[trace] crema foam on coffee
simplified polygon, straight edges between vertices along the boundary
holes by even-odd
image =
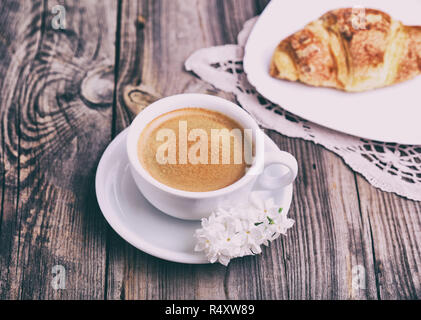
[[[251,163],[252,153],[251,133],[244,129],[239,123],[227,116],[218,112],[200,108],[183,108],[162,115],[150,122],[140,134],[138,142],[138,157],[142,166],[153,178],[170,187],[181,190],[195,192],[201,192],[217,190],[233,184],[244,176],[248,167]]]

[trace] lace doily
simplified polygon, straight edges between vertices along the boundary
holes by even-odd
[[[321,145],[342,157],[351,168],[362,175],[374,186],[386,192],[392,192],[413,200],[421,201],[421,145],[417,146],[403,145],[367,140],[341,133],[307,121],[286,111],[262,97],[248,82],[242,64],[244,45],[258,17],[256,17],[245,23],[243,30],[238,34],[238,45],[227,45],[201,49],[192,54],[185,63],[185,68],[220,90],[233,93],[236,97],[239,104],[252,115],[261,126],[274,130],[286,136],[308,140]]]

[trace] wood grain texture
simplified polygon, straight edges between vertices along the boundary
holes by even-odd
[[[379,298],[384,300],[397,299],[421,299],[421,274],[420,270],[421,262],[421,203],[407,200],[392,194],[382,192],[374,188],[365,180],[359,176],[357,180],[362,214],[367,217],[372,237],[372,244],[375,255],[374,266]]]
[[[62,30],[53,30],[51,8],[58,2],[40,1],[9,1],[1,6],[0,16],[2,35],[1,50],[6,56],[1,63],[2,81],[1,94],[1,173],[2,199],[0,237],[0,298],[8,299],[76,298],[101,299],[104,295],[105,265],[105,222],[97,207],[94,190],[94,175],[97,162],[111,136],[112,100],[114,86],[113,73],[116,8],[113,1],[66,1],[66,28]],[[51,284],[53,277],[53,265],[63,265],[66,272],[66,290],[54,290]]]

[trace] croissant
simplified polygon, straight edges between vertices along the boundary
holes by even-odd
[[[413,78],[421,73],[421,26],[405,26],[401,22],[394,20],[387,14],[381,11],[373,9],[365,9],[364,15],[356,14],[355,9],[346,8],[331,11],[325,14],[319,19],[309,24],[303,29],[288,37],[279,44],[274,52],[270,67],[270,73],[272,77],[294,81],[298,81],[313,86],[335,88],[350,92],[359,92],[396,84]]]

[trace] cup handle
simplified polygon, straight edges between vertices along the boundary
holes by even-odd
[[[265,153],[264,166],[263,172],[259,178],[259,182],[261,187],[268,190],[280,189],[292,183],[295,179],[297,175],[298,171],[298,166],[297,161],[294,156],[287,152],[281,151],[275,152],[269,152]],[[280,165],[283,167],[275,169],[269,172],[268,167],[273,165]]]

